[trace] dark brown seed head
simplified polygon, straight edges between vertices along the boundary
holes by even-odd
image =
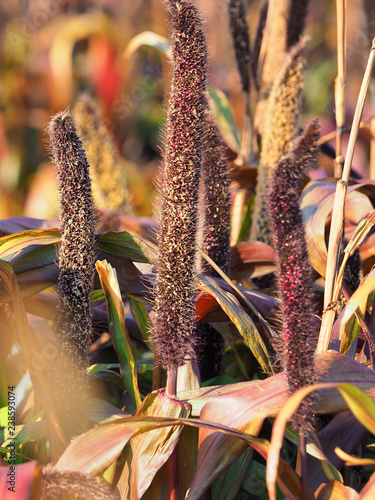
[[[168,368],[180,366],[189,358],[194,357],[195,338],[194,325],[194,312],[195,274],[198,197],[204,135],[204,121],[206,102],[207,50],[199,12],[190,0],[171,1],[167,2],[171,16],[173,66],[172,81],[168,109],[161,192],[160,228],[158,237],[159,245],[159,254],[155,292],[156,313],[155,317],[154,340],[155,346],[161,366]]]
[[[71,114],[67,111],[56,114],[51,120],[48,128],[53,159],[58,171],[60,197],[61,243],[58,256],[59,272],[59,302],[54,325],[55,336],[59,346],[59,358],[51,362],[51,370],[54,374],[52,391],[55,404],[60,411],[59,416],[69,426],[74,422],[74,418],[87,395],[88,388],[86,371],[89,365],[88,353],[91,342],[92,328],[92,320],[90,302],[94,283],[95,243],[95,224],[89,167],[81,142],[77,135]]]
[[[305,25],[309,2],[309,0],[291,0],[288,18],[287,29],[287,48],[293,47],[299,40],[304,31]]]
[[[213,117],[208,109],[206,116],[206,134],[204,147],[203,176],[204,192],[202,204],[204,224],[203,239],[203,250],[220,268],[224,272],[228,275],[230,262],[230,217],[231,209],[229,188],[230,181],[223,149],[223,143]],[[199,367],[202,381],[215,377],[221,373],[221,367],[224,354],[224,341],[220,333],[206,323],[198,324],[199,347],[198,345]],[[217,276],[216,271],[203,259],[202,266],[202,271],[213,276]]]
[[[229,13],[229,23],[238,71],[240,75],[243,92],[249,93],[250,89],[250,82],[249,75],[251,60],[250,41],[245,9],[242,0],[230,0],[228,5]]]
[[[280,295],[283,330],[283,336],[280,355],[283,367],[287,375],[290,392],[294,392],[300,388],[314,383],[315,379],[314,368],[314,354],[318,333],[313,315],[314,311],[313,286],[314,282],[308,256],[302,214],[299,207],[299,183],[302,175],[305,170],[313,167],[316,163],[317,143],[319,136],[319,126],[317,121],[313,121],[303,134],[297,139],[295,145],[284,158],[280,160],[273,173],[272,180],[272,186],[269,193],[269,209],[277,258],[279,290]],[[292,422],[296,429],[306,432],[312,427],[312,398],[306,398],[293,417]]]

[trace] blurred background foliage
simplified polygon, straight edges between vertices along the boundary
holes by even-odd
[[[161,147],[164,115],[163,104],[169,85],[170,65],[165,55],[151,47],[143,46],[130,56],[125,55],[126,48],[134,36],[146,30],[168,37],[167,17],[162,0],[1,0],[0,8],[0,219],[20,214],[40,218],[56,218],[58,210],[55,174],[46,145],[45,127],[52,114],[73,104],[81,91],[87,91],[99,100],[107,126],[113,134],[123,160],[123,166],[129,185],[135,215],[150,216],[153,212],[152,201]],[[321,119],[323,135],[335,129],[333,91],[336,74],[336,44],[335,1],[316,0],[311,4],[306,30],[311,37],[308,47],[309,67],[304,108],[306,120],[318,115]],[[242,128],[244,99],[234,61],[227,20],[227,0],[196,0],[205,20],[210,50],[210,83],[228,96],[237,126]],[[348,100],[347,123],[350,123],[371,42],[362,0],[351,0],[348,4]],[[363,175],[367,174],[370,132],[362,130],[353,168]],[[247,0],[250,31],[254,34],[260,1]],[[368,99],[364,122],[372,115],[371,99]]]

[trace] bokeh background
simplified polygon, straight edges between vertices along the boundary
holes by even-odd
[[[54,167],[50,164],[45,128],[52,114],[73,104],[80,92],[87,91],[99,100],[106,124],[113,134],[121,155],[136,215],[148,216],[153,214],[152,200],[160,157],[164,115],[164,100],[169,88],[170,66],[166,56],[154,48],[142,46],[130,55],[126,52],[129,42],[139,33],[151,31],[168,38],[168,16],[162,0],[0,0],[0,219],[20,214],[40,218],[54,218],[58,216],[58,201]],[[311,36],[308,48],[309,71],[307,75],[304,112],[305,120],[320,116],[324,134],[334,130],[334,80],[337,74],[336,57],[336,5],[334,1],[315,0],[311,3],[305,32]],[[210,52],[210,83],[228,96],[236,123],[240,130],[244,117],[244,100],[235,66],[228,26],[227,0],[195,0],[205,20]],[[365,0],[349,0],[348,5],[348,89],[347,123],[351,121],[371,42],[375,6]],[[367,175],[371,133],[365,128],[361,133],[354,166],[361,175]],[[246,1],[251,36],[255,31],[260,1]],[[373,89],[367,100],[363,121],[369,121],[375,108]]]

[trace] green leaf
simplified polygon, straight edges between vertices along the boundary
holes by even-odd
[[[251,318],[243,309],[236,298],[231,294],[222,290],[216,283],[214,280],[207,276],[200,276],[200,286],[201,290],[207,293],[215,298],[224,311],[235,325],[242,336],[245,342],[251,350],[262,368],[266,372],[270,372],[271,361],[270,360],[267,349],[256,327]]]
[[[236,125],[235,124],[231,109],[227,98],[224,93],[220,90],[208,85],[208,90],[213,106],[214,113],[224,140],[226,143],[234,152],[239,153],[241,149],[241,143]]]
[[[143,339],[148,342],[150,335],[152,324],[147,309],[144,304],[138,301],[131,297],[128,297],[130,307],[132,315],[134,318],[142,334]],[[148,344],[151,349],[151,343],[148,343]]]
[[[368,296],[375,290],[375,270],[373,269],[367,276],[364,281],[353,294],[348,301],[341,319],[340,328],[340,338],[346,338],[345,332],[347,324],[357,309],[361,307],[362,309],[366,305]]]
[[[249,448],[245,450],[245,451],[233,464],[222,473],[212,486],[213,499],[218,500],[234,500],[236,497],[245,476],[249,478],[249,465],[252,460],[254,454],[253,449]]]
[[[0,349],[0,407],[2,407],[8,404],[8,393],[7,376],[6,367],[3,354]]]
[[[10,436],[7,428],[3,429],[0,429],[0,442],[2,446],[6,446],[10,442],[15,439],[17,440],[17,446],[30,442],[39,441],[47,437],[47,427],[46,422],[44,420],[33,423],[22,425],[16,425],[14,436]]]
[[[128,258],[134,262],[145,263],[150,263],[150,255],[155,254],[155,248],[150,244],[145,242],[136,236],[125,231],[123,232],[107,232],[98,236],[97,241],[99,249],[111,255]]]
[[[5,428],[7,427],[9,422],[8,419],[8,406],[4,406],[0,408],[0,428]]]
[[[321,465],[324,472],[328,480],[334,480],[338,482],[343,483],[343,478],[341,474],[334,466],[329,463],[325,461],[321,461]]]
[[[362,391],[360,389],[349,383],[345,383],[338,386],[338,389],[342,395],[351,411],[362,425],[368,429],[371,433],[375,435],[375,403]]]
[[[104,293],[105,293],[108,313],[110,334],[121,366],[120,371],[126,388],[136,408],[141,404],[141,399],[138,388],[136,366],[129,337],[126,329],[124,308],[117,279],[116,272],[107,261],[97,261],[96,266]]]
[[[242,484],[242,489],[246,491],[249,496],[252,495],[259,500],[269,500],[265,478],[266,474],[266,467],[262,464],[255,460],[252,460],[249,467],[244,480]],[[279,500],[284,500],[284,496],[279,490],[277,497]]]
[[[33,251],[35,249],[34,245],[42,246],[46,245],[49,246],[60,242],[61,237],[58,229],[52,229],[50,230],[42,230],[26,231],[10,235],[4,236],[0,238],[0,259],[9,261],[14,255],[31,246]]]
[[[91,365],[87,371],[88,375],[95,375],[103,371],[111,371],[113,368],[118,369],[121,365],[117,363],[105,364],[107,363],[100,363],[98,364]]]

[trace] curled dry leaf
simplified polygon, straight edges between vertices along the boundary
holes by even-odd
[[[311,181],[305,188],[302,194],[300,204],[304,221],[306,238],[310,260],[313,267],[324,278],[327,259],[327,249],[325,239],[325,232],[327,219],[332,212],[336,187],[336,181],[333,179],[326,179],[321,181]],[[375,185],[370,182],[364,183],[354,183],[347,188],[347,199],[345,215],[347,218],[356,224],[367,215],[367,214],[375,205]],[[350,202],[355,200],[355,204]]]
[[[330,480],[327,484],[322,484],[315,493],[316,500],[355,500],[359,499],[359,495],[356,491],[349,487],[345,486],[339,482],[334,480]]]
[[[241,242],[234,247],[233,246],[231,253],[231,268],[230,275],[232,279],[238,280],[252,278],[264,275],[273,272],[276,268],[274,262],[275,258],[275,254],[273,249],[264,243],[257,241]]]
[[[345,452],[341,449],[339,447],[335,447],[335,452],[340,459],[344,461],[346,466],[358,466],[375,465],[375,460],[373,459],[365,459],[352,456]]]

